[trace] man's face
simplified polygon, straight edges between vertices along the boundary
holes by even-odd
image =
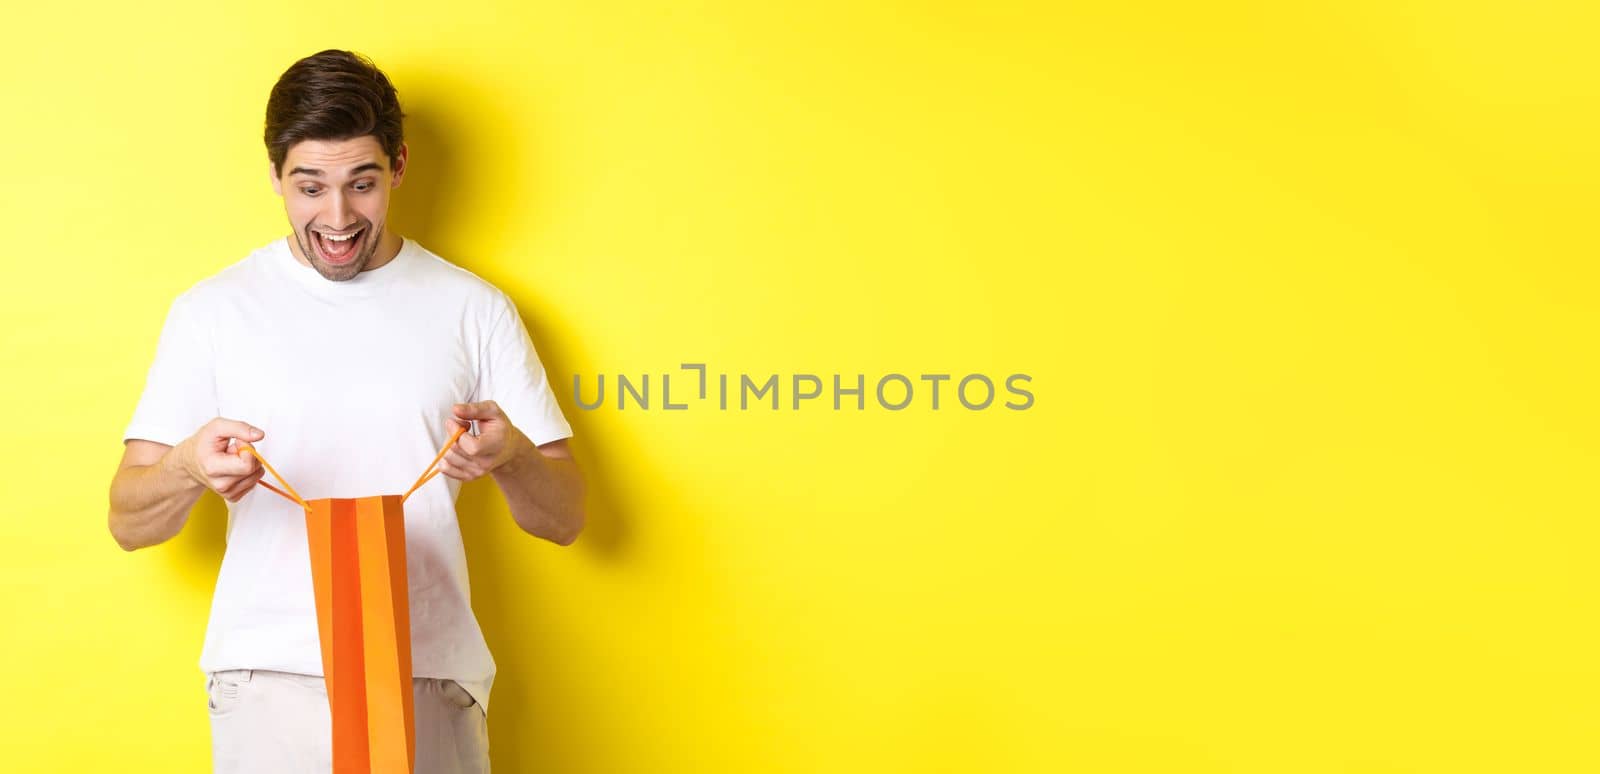
[[[404,172],[406,153],[404,145],[391,170],[388,156],[375,137],[369,135],[345,140],[306,140],[290,146],[281,169],[273,169],[273,188],[282,197],[295,239],[294,250],[296,257],[310,265],[329,281],[344,281],[356,277],[377,255],[381,246],[395,247],[399,240],[386,238],[385,225],[391,190],[399,186]],[[393,257],[391,252],[378,260],[380,265]]]

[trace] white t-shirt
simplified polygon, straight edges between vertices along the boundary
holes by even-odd
[[[393,261],[344,282],[330,281],[293,258],[285,236],[182,293],[171,306],[144,390],[124,437],[176,445],[216,416],[248,422],[266,435],[255,447],[307,499],[403,494],[448,440],[451,404],[494,399],[526,437],[538,445],[572,435],[514,303],[496,287],[407,240]],[[285,498],[257,486],[229,509],[226,545],[200,660],[201,670],[260,669],[319,675],[323,673],[303,510]],[[405,501],[413,675],[456,680],[486,709],[496,667],[471,608],[466,558],[454,507],[460,483],[439,475]]]

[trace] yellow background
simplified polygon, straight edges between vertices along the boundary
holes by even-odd
[[[171,297],[287,230],[259,139],[267,90],[292,60],[329,46],[364,51],[394,78],[409,114],[414,166],[395,206],[399,229],[517,298],[566,409],[593,489],[590,529],[569,549],[519,534],[490,482],[468,486],[462,509],[478,612],[501,668],[489,721],[496,772],[1576,772],[1600,769],[1596,543],[1595,196],[1600,126],[1599,22],[1590,4],[1322,3],[881,4],[371,3],[280,2],[259,7],[27,4],[0,24],[0,215],[3,219],[0,562],[0,756],[7,771],[203,771],[210,760],[198,657],[221,547],[222,505],[211,496],[171,543],[126,555],[105,531],[106,490]],[[690,360],[733,374],[1031,373],[1032,410],[911,409],[690,411],[576,410],[571,375],[662,373]]]

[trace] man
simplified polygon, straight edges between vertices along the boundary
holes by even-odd
[[[386,76],[367,59],[333,49],[299,60],[280,77],[268,100],[265,135],[273,187],[283,198],[292,231],[178,296],[169,311],[142,396],[124,434],[125,454],[110,488],[109,529],[128,551],[161,543],[181,530],[194,503],[209,488],[228,502],[227,541],[199,666],[206,672],[216,772],[329,771],[331,735],[303,514],[295,504],[256,486],[265,471],[240,445],[251,444],[306,498],[399,494],[423,471],[456,428],[475,421],[478,433],[464,435],[439,463],[444,478],[419,488],[405,503],[418,772],[488,771],[486,705],[496,668],[470,606],[465,556],[454,506],[461,483],[490,475],[503,492],[515,522],[529,534],[570,545],[584,525],[583,480],[565,440],[571,435],[515,306],[501,291],[387,228],[388,198],[404,177],[408,154],[397,95]]]

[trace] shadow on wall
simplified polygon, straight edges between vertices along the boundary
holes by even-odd
[[[591,770],[584,751],[564,733],[564,723],[573,717],[572,708],[591,703],[561,688],[570,682],[540,678],[562,668],[563,658],[547,637],[547,600],[564,593],[561,589],[537,587],[538,566],[583,556],[608,562],[624,561],[629,542],[626,507],[614,494],[602,439],[590,433],[586,413],[577,409],[563,380],[579,342],[556,342],[540,335],[540,322],[560,312],[558,299],[515,299],[561,406],[575,433],[571,445],[588,482],[587,527],[573,547],[556,547],[520,531],[512,521],[497,488],[487,478],[464,486],[457,508],[469,561],[475,610],[498,667],[491,700],[490,733],[493,769],[504,771],[550,770],[575,772]],[[537,181],[520,179],[528,167],[518,160],[527,142],[496,152],[496,169],[469,169],[455,163],[450,149],[471,139],[474,125],[507,118],[494,114],[494,100],[455,83],[447,91],[407,93],[403,75],[397,75],[406,111],[411,166],[391,205],[390,226],[440,255],[490,280],[505,269],[495,265],[502,255],[527,256],[526,250],[494,249],[507,233],[502,223],[484,222],[483,212],[494,211],[525,224],[540,210]],[[214,581],[223,550],[227,511],[222,499],[208,492],[195,508],[183,533],[174,543],[171,561],[182,575]],[[471,255],[460,238],[470,226],[473,244],[490,255]],[[512,202],[491,202],[490,197],[515,196]]]
[[[555,547],[516,528],[497,488],[487,479],[463,487],[457,510],[469,559],[474,608],[498,667],[491,700],[490,741],[493,768],[508,771],[588,771],[583,750],[574,747],[563,726],[574,716],[573,707],[591,703],[561,690],[567,681],[541,679],[567,661],[550,639],[546,601],[569,592],[539,585],[539,565],[562,560],[569,551],[606,561],[621,561],[627,547],[627,514],[608,483],[607,454],[562,383],[579,342],[558,342],[541,335],[541,322],[560,313],[558,299],[514,299],[574,435],[570,443],[588,484],[587,526],[573,547]],[[527,257],[528,251],[505,245],[506,225],[486,218],[516,216],[521,227],[539,218],[541,189],[522,160],[528,141],[494,149],[494,169],[477,169],[454,163],[451,149],[471,140],[474,126],[495,122],[503,134],[529,139],[531,132],[503,130],[510,118],[497,111],[495,98],[458,83],[449,85],[448,93],[404,92],[410,167],[390,211],[395,228],[439,255],[489,280],[506,271],[506,256]],[[470,227],[477,252],[467,249],[461,236]],[[513,201],[491,201],[508,195]]]

